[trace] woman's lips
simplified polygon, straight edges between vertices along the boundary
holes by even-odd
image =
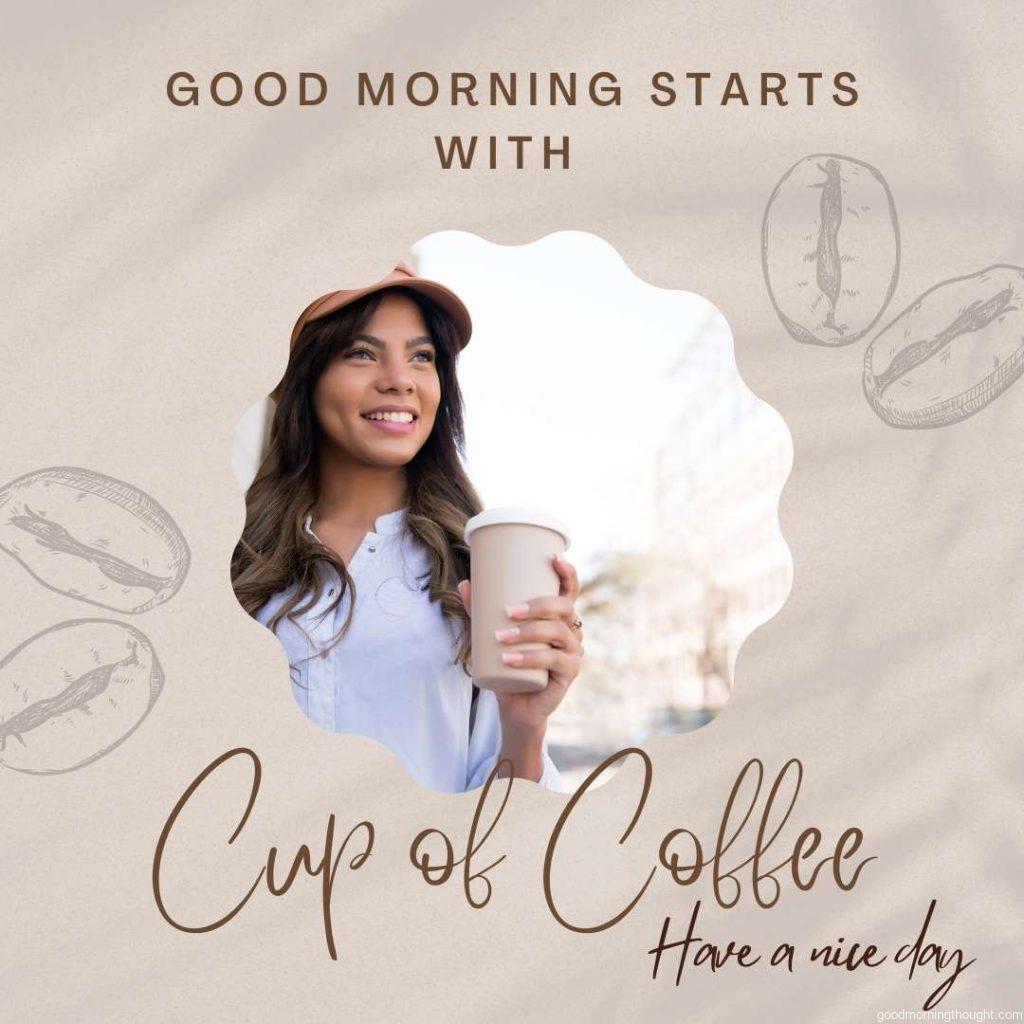
[[[417,422],[415,419],[411,422],[405,422],[381,420],[372,420],[365,417],[361,417],[372,427],[393,435],[406,435],[411,434],[414,430]]]

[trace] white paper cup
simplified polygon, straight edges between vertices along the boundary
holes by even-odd
[[[569,545],[568,530],[558,519],[540,510],[508,507],[485,510],[467,522],[464,535],[471,551],[471,674],[479,687],[499,692],[528,692],[542,690],[548,683],[548,670],[505,665],[501,657],[504,652],[545,648],[547,643],[502,643],[495,639],[495,630],[517,626],[517,621],[508,618],[505,608],[542,596],[556,596],[559,592],[559,577],[551,562],[553,554],[564,555]]]

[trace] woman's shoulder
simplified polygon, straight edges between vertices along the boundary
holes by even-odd
[[[256,612],[254,618],[267,627],[276,613],[298,589],[298,584],[293,583],[274,592]]]
[[[267,625],[281,607],[297,594],[312,591],[313,586],[309,584],[303,585],[297,580],[276,590],[270,595],[256,613],[254,617],[263,624]],[[329,588],[338,585],[339,577],[334,567],[322,559],[318,559],[315,564],[315,571],[319,578],[321,588]]]

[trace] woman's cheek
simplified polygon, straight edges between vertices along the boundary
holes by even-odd
[[[430,436],[433,430],[436,420],[436,408],[427,415],[422,416],[422,434],[424,439]]]
[[[429,405],[431,422],[436,417],[437,411],[440,405],[441,397],[440,379],[435,376],[429,394]]]

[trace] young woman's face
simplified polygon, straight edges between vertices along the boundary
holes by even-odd
[[[408,464],[430,436],[441,397],[435,347],[417,303],[403,294],[386,290],[375,312],[347,349],[326,366],[313,391],[314,412],[326,442],[363,464],[391,467]]]

